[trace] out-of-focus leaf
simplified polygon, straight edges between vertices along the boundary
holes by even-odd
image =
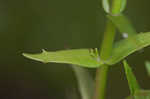
[[[122,0],[120,9],[120,13],[124,11],[126,7],[127,1],[128,0]]]
[[[114,45],[114,48],[113,48],[111,57],[107,60],[105,60],[105,63],[111,65],[116,63],[120,61],[129,55],[141,49],[150,45],[150,32],[146,32],[148,33],[142,33],[134,35],[136,36],[132,36],[130,37],[125,39],[118,42]]]
[[[147,71],[147,72],[150,77],[150,62],[148,61],[146,61],[145,64]]]
[[[150,90],[139,90],[141,91],[137,91],[134,96],[130,96],[125,99],[150,99]]]
[[[140,90],[140,88],[137,82],[136,78],[133,73],[131,69],[126,60],[123,61],[123,62],[126,75],[126,77],[128,81],[129,88],[131,93],[131,95],[135,95],[135,91],[136,92]]]
[[[124,36],[125,34],[125,37],[132,36],[136,34],[137,34],[135,29],[134,29],[132,25],[128,19],[127,17],[122,14],[115,16],[110,15],[106,16],[112,21],[122,34]]]
[[[72,65],[72,67],[76,76],[76,77],[78,84],[79,92],[80,90],[81,99],[92,99],[92,98],[94,94],[94,79],[93,81],[92,77],[89,72],[88,69],[81,67]]]
[[[36,54],[31,54],[23,53],[24,56],[30,59],[31,59],[42,62],[46,63],[50,62],[59,63],[63,63],[72,64],[79,65],[83,67],[87,67],[94,68],[99,67],[102,63],[99,59],[98,55],[94,55],[96,54],[88,49],[73,49],[71,50],[65,50],[53,52],[48,52],[44,50],[42,53]]]
[[[102,0],[102,4],[105,12],[108,13],[110,12],[109,0]]]

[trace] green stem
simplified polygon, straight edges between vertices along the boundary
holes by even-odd
[[[111,13],[114,15],[120,14],[121,9],[122,5],[122,2],[124,2],[124,0],[113,0],[112,4],[112,8]]]
[[[106,29],[105,30],[102,44],[100,52],[100,58],[103,60],[107,60],[109,57],[111,53],[114,39],[115,37],[115,27],[112,22],[108,20],[106,25]]]
[[[103,60],[108,59],[111,53],[112,49],[112,47],[115,35],[115,26],[109,21],[108,20],[106,28],[106,32],[104,34],[104,39],[102,43],[101,52],[100,50],[101,55],[100,53],[100,58]],[[108,65],[104,65],[106,66],[101,66],[101,67],[97,69],[96,78],[96,88],[95,99],[105,99],[105,91],[107,82],[107,78],[108,70],[109,69]]]
[[[106,25],[106,29],[104,34],[104,38],[102,44],[100,54],[100,58],[103,60],[107,60],[110,56],[112,49],[113,44],[116,32],[115,27],[112,22],[108,20]],[[96,90],[94,99],[105,99],[105,94],[107,81],[107,77],[109,69],[108,65],[104,65],[106,66],[101,66],[101,67],[97,69],[96,76]],[[116,15],[120,13],[120,6],[118,6],[122,0],[113,0],[112,5],[112,7],[111,14]]]

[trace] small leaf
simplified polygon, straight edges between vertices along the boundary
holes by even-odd
[[[112,21],[122,34],[122,35],[127,34],[128,36],[132,36],[136,34],[137,34],[136,30],[135,30],[130,22],[127,17],[122,14],[121,14],[117,16],[107,15],[108,18]]]
[[[127,0],[122,0],[120,10],[120,12],[123,12],[125,10],[127,2]]]
[[[102,4],[105,12],[108,13],[110,12],[109,0],[102,0]]]
[[[150,90],[139,90],[141,91],[137,91],[134,96],[130,96],[125,99],[150,99]]]
[[[123,62],[126,75],[128,82],[129,87],[131,94],[131,95],[135,95],[135,91],[136,92],[140,90],[140,88],[136,80],[136,78],[133,73],[131,69],[126,60],[123,61]]]
[[[73,49],[71,50],[65,50],[52,52],[48,52],[44,50],[42,53],[36,54],[31,54],[23,53],[24,56],[31,59],[42,62],[46,63],[50,62],[59,63],[64,63],[71,64],[80,65],[84,67],[87,67],[94,68],[98,67],[103,63],[97,59],[99,59],[99,57],[97,57],[97,55],[94,56],[95,53],[92,50],[92,52],[88,49]]]
[[[146,61],[145,64],[148,75],[150,76],[150,62],[148,61]]]
[[[141,33],[134,36],[132,36],[123,40],[120,41],[115,44],[113,49],[112,52],[111,57],[107,60],[104,61],[103,59],[103,61],[107,64],[112,65],[120,61],[129,55],[141,49],[150,45],[150,32],[146,33]]]

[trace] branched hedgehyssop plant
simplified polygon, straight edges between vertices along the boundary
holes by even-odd
[[[53,62],[56,63],[64,63],[71,64],[72,67],[76,75],[82,99],[105,99],[105,92],[107,80],[107,73],[109,69],[110,66],[114,66],[117,63],[122,61],[123,59],[123,63],[130,90],[130,95],[126,98],[124,99],[150,99],[150,90],[143,90],[139,85],[130,67],[125,59],[126,57],[135,52],[141,49],[150,45],[150,32],[142,33],[137,33],[135,29],[133,27],[131,23],[126,16],[122,13],[125,8],[127,0],[112,0],[111,5],[109,0],[102,0],[103,7],[107,15],[108,20],[107,21],[106,28],[104,34],[103,40],[100,51],[97,48],[93,49],[80,49],[62,50],[53,52],[49,52],[42,49],[42,53],[36,54],[31,54],[23,53],[24,56],[30,59],[31,59],[45,63]],[[85,68],[97,68],[96,75],[95,79],[96,78],[95,82],[91,79],[88,72]],[[121,34],[122,33],[123,37],[125,37],[121,40],[116,42],[114,42],[114,40],[117,28]],[[150,74],[150,62],[146,61],[146,67],[149,74]]]

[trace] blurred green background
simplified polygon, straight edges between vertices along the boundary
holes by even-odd
[[[34,53],[41,52],[41,49],[45,49],[51,51],[62,49],[71,48],[92,48],[99,47],[102,40],[103,33],[105,25],[106,17],[101,5],[101,0],[46,0],[0,0],[0,99],[81,99],[77,88],[76,79],[73,72],[71,66],[64,64],[44,64],[24,58],[21,54],[24,52],[30,52]],[[130,19],[134,25],[138,32],[145,32],[150,31],[150,0],[128,0],[127,10],[124,12]],[[121,63],[114,67],[110,69],[109,78],[108,82],[107,99],[122,99],[128,95],[129,91],[127,83]],[[129,63],[132,67],[135,74],[142,88],[150,88],[150,79],[147,75],[144,65],[145,60],[150,60],[150,47],[148,47],[143,50],[129,56],[128,59]],[[94,78],[95,69],[89,69]],[[118,35],[118,39],[122,36]]]

